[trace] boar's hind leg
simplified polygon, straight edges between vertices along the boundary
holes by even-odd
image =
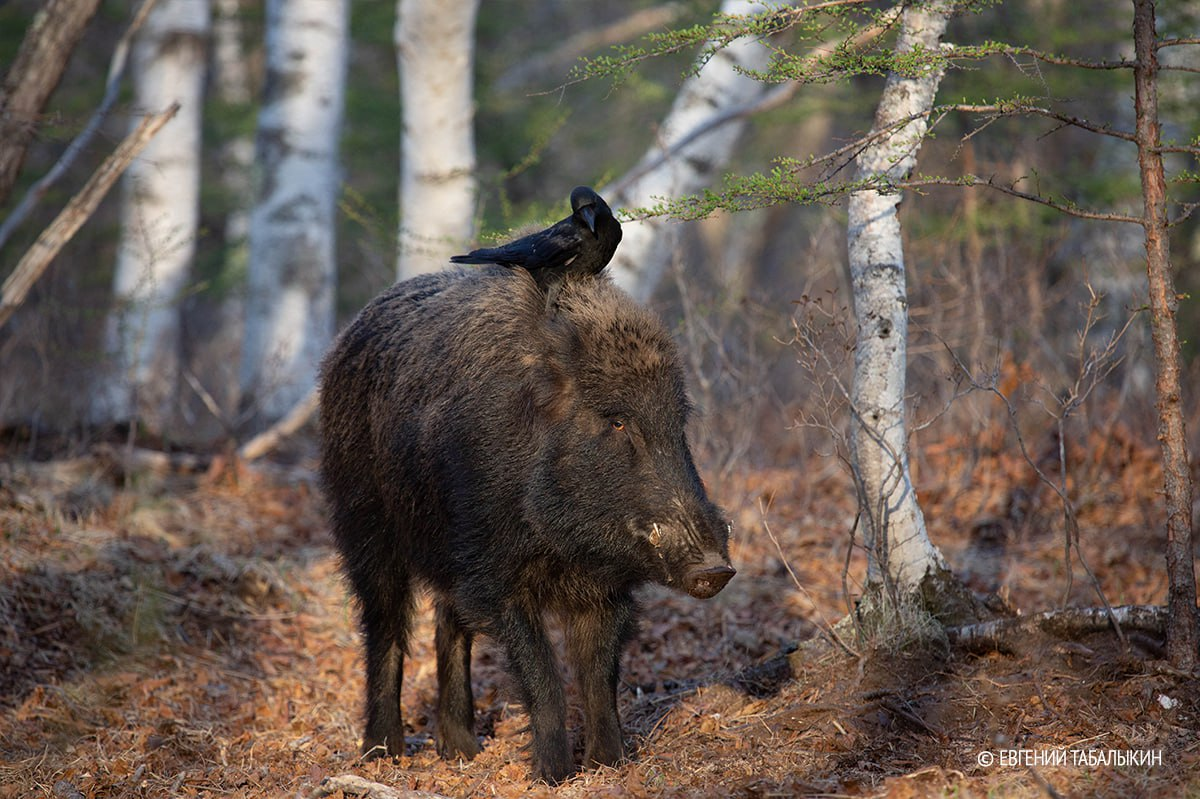
[[[585,765],[613,765],[624,757],[624,746],[616,704],[616,691],[619,674],[619,663],[622,647],[634,631],[634,606],[631,599],[619,599],[612,605],[591,608],[570,617],[568,624],[568,655],[582,694],[585,716]]]
[[[410,589],[404,585],[405,596],[391,608],[363,605],[362,622],[366,653],[366,677],[367,719],[362,750],[367,758],[404,755],[405,740],[400,707],[400,695],[411,610]]]
[[[469,760],[482,751],[474,732],[474,706],[470,672],[471,650],[471,633],[460,624],[456,610],[447,600],[441,600],[437,606],[436,646],[438,689],[438,725],[436,744],[438,753],[445,758],[461,757]]]
[[[574,768],[565,728],[565,701],[562,681],[557,668],[553,650],[547,638],[540,617],[511,607],[503,613],[497,626],[497,637],[505,648],[510,670],[517,683],[529,716],[532,735],[532,754],[534,777],[555,785],[570,775]]]

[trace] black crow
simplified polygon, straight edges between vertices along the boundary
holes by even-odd
[[[527,270],[547,296],[547,310],[552,308],[559,286],[570,276],[594,275],[602,271],[611,259],[622,237],[621,227],[604,199],[589,186],[575,187],[571,194],[572,215],[545,229],[495,248],[478,249],[467,254],[453,256],[450,261],[462,264],[498,264],[509,268],[520,267]]]

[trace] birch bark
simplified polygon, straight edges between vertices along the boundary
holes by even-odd
[[[268,0],[266,38],[267,77],[256,142],[261,181],[251,215],[245,337],[240,368],[241,407],[255,410],[256,427],[281,418],[313,388],[321,356],[332,338],[334,325],[335,255],[335,215],[339,186],[338,145],[341,131],[347,51],[348,0]]]
[[[107,422],[134,419],[153,430],[162,431],[170,422],[177,396],[180,361],[180,328],[179,301],[187,283],[198,228],[203,96],[210,11],[208,0],[162,0],[150,13],[132,48],[135,103],[143,111],[158,111],[177,101],[181,110],[150,143],[125,173],[121,214],[122,228],[114,278],[115,305],[107,323],[106,346],[116,367],[100,380],[93,405],[94,421]]]
[[[897,209],[901,194],[864,190],[851,195],[848,205],[848,250],[857,328],[852,404],[851,454],[864,522],[863,527],[869,560],[868,585],[894,587],[900,595],[917,593],[927,574],[946,571],[945,561],[929,539],[909,472],[905,410],[907,311],[905,267]],[[892,180],[905,178],[911,171],[928,126],[925,117],[918,116],[867,147],[857,158],[859,177],[885,176]],[[888,129],[931,108],[942,72],[931,71],[916,78],[890,74],[877,109],[873,132]],[[905,9],[896,53],[938,48],[952,9],[950,2],[935,2]]]
[[[445,3],[440,0],[398,0],[395,36],[403,118],[399,202],[401,217],[398,240],[397,279],[403,279],[445,267],[450,256],[467,250],[472,239],[476,199],[473,78],[475,21],[480,0]]]
[[[658,198],[674,198],[694,193],[709,185],[722,166],[727,163],[747,122],[740,118],[718,126],[680,148],[679,143],[713,119],[766,94],[772,87],[739,71],[766,69],[772,50],[755,39],[744,36],[718,51],[698,73],[686,80],[658,132],[655,143],[631,172],[637,175],[608,200],[614,208],[652,206]],[[660,218],[623,223],[623,241],[608,269],[616,282],[640,302],[648,301],[667,266],[674,247],[677,226]],[[773,6],[751,0],[722,0],[721,14],[747,16],[763,13]]]

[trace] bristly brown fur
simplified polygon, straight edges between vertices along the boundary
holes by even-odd
[[[404,746],[398,691],[410,624],[413,586],[418,581],[434,588],[438,605],[439,752],[469,758],[477,753],[469,672],[471,638],[482,631],[501,642],[532,720],[534,773],[553,783],[575,770],[566,736],[563,686],[544,630],[542,614],[549,609],[570,619],[568,652],[584,698],[587,763],[613,764],[625,754],[614,702],[620,649],[635,627],[634,587],[653,580],[705,598],[719,591],[733,573],[727,554],[728,522],[708,498],[693,464],[684,431],[688,405],[679,354],[662,324],[603,276],[576,275],[562,281],[553,308],[527,271],[491,267],[426,275],[391,287],[365,308],[343,333],[324,362],[321,397],[322,476],[332,513],[333,530],[351,586],[359,601],[366,648],[368,702],[364,750],[400,754]]]

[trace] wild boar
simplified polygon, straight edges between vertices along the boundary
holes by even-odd
[[[625,751],[616,705],[620,653],[636,625],[635,587],[654,581],[705,599],[718,593],[735,573],[728,559],[729,522],[705,493],[684,434],[689,407],[678,350],[661,323],[601,275],[569,279],[559,288],[554,310],[528,272],[494,266],[424,275],[395,285],[367,305],[337,340],[322,365],[320,411],[323,485],[329,502],[333,534],[360,611],[366,661],[366,724],[362,747],[367,755],[403,753],[405,742],[399,696],[416,588],[427,585],[435,596],[438,700],[435,742],[441,756],[471,759],[481,748],[475,733],[470,665],[472,637],[480,632],[499,642],[531,720],[533,774],[554,784],[575,769],[566,729],[564,691],[544,617],[557,615],[565,626],[568,658],[580,687],[585,719],[585,765],[616,763]]]

